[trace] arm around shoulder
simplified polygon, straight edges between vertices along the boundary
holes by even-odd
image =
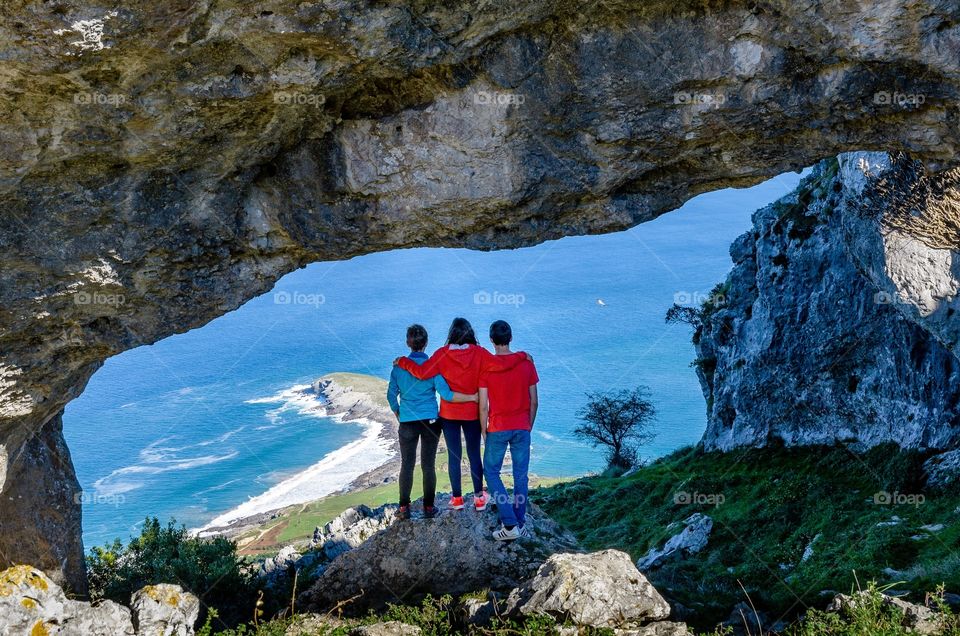
[[[439,364],[444,354],[444,349],[440,348],[431,357],[422,364],[418,364],[409,358],[405,357],[397,361],[398,366],[412,375],[419,380],[426,380],[440,374],[440,368]]]
[[[452,391],[442,375],[438,375],[434,377],[434,387],[437,393],[445,400],[451,402],[477,402],[477,394],[466,394]]]

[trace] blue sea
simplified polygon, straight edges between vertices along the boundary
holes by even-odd
[[[688,327],[664,324],[664,314],[674,302],[700,302],[730,269],[729,244],[750,227],[751,212],[794,189],[801,176],[791,172],[749,189],[717,191],[696,197],[679,210],[622,233],[567,238],[528,248],[487,253],[456,249],[415,249],[374,254],[338,262],[317,263],[283,277],[273,290],[201,328],[110,358],[64,414],[65,432],[84,492],[84,540],[87,547],[136,534],[147,514],[199,527],[324,460],[316,480],[317,492],[347,485],[350,461],[337,461],[341,449],[361,439],[365,427],[328,418],[294,389],[330,372],[345,371],[388,377],[393,358],[404,353],[405,326],[415,321],[425,325],[432,337],[429,349],[442,344],[448,324],[455,315],[469,318],[483,343],[489,322],[503,318],[513,325],[516,349],[532,352],[539,371],[541,408],[534,437],[531,471],[544,476],[579,475],[603,469],[603,454],[571,435],[588,392],[648,386],[657,409],[656,438],[641,454],[650,459],[698,441],[705,426],[705,402],[690,362],[695,358]]]

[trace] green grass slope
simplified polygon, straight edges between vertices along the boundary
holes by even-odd
[[[696,613],[693,623],[703,628],[724,619],[734,604],[745,599],[740,583],[772,620],[794,618],[809,607],[822,607],[838,591],[849,592],[855,580],[896,584],[896,590],[910,591],[915,601],[944,583],[948,592],[960,592],[960,491],[932,492],[925,489],[922,471],[923,454],[882,446],[860,455],[843,448],[753,449],[722,454],[687,448],[653,463],[628,477],[591,477],[534,491],[531,498],[577,535],[588,549],[619,548],[638,558],[683,527],[667,527],[699,511],[713,517],[714,527],[706,548],[697,555],[672,561],[647,575],[658,589]],[[813,541],[812,554],[804,560],[804,551]]]

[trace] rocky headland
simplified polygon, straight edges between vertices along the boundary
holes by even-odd
[[[373,376],[349,373],[333,373],[319,378],[302,390],[320,399],[318,408],[323,415],[333,417],[345,423],[359,423],[365,428],[360,438],[345,451],[357,456],[357,464],[369,464],[369,455],[379,458],[371,466],[331,495],[364,490],[376,486],[396,481],[399,470],[398,422],[386,401],[387,382]],[[315,499],[310,495],[309,480],[328,469],[320,462],[234,510],[221,515],[198,531],[205,536],[217,535],[235,537],[259,530],[280,516],[292,514]],[[293,505],[272,505],[271,501],[296,499]],[[255,512],[248,512],[252,508],[260,508]]]

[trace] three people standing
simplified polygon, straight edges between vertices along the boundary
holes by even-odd
[[[417,324],[408,329],[408,343],[412,350],[411,355],[395,360],[388,396],[392,407],[400,416],[401,462],[401,517],[409,517],[409,495],[416,455],[416,442],[421,439],[421,462],[424,473],[424,504],[426,517],[434,515],[433,501],[435,494],[435,455],[439,438],[437,427],[442,431],[448,451],[448,467],[452,489],[451,507],[458,510],[465,507],[461,485],[462,439],[466,442],[473,492],[473,506],[478,512],[486,509],[489,498],[483,487],[484,461],[481,455],[481,438],[487,426],[494,432],[512,431],[522,417],[517,411],[526,408],[526,450],[524,454],[521,436],[509,439],[502,446],[500,434],[494,438],[497,450],[492,452],[488,436],[487,455],[496,466],[496,474],[486,470],[487,480],[493,490],[504,527],[494,536],[501,540],[511,540],[523,535],[523,520],[515,518],[525,514],[527,479],[526,474],[529,463],[529,431],[536,412],[536,372],[527,354],[509,351],[510,327],[502,320],[491,325],[491,339],[497,332],[497,356],[478,345],[472,326],[465,318],[455,318],[451,325],[446,343],[427,360],[422,352],[426,344],[426,331]],[[514,463],[515,496],[511,506],[499,503],[506,493],[498,474],[508,446]],[[408,398],[420,402],[429,393],[440,393],[441,403],[436,421],[430,424],[420,417],[431,412],[426,404],[404,416],[403,405]],[[528,402],[518,404],[514,384],[532,380],[533,388],[528,384],[522,386]],[[486,418],[481,412],[478,400],[482,377],[486,383]],[[415,327],[422,331],[423,348],[414,350],[410,334]],[[502,517],[507,507],[513,512],[513,517]],[[415,426],[405,430],[404,425],[415,421]],[[533,416],[529,414],[532,394]],[[517,477],[522,469],[523,473],[518,486]],[[498,345],[505,338],[507,343]]]

